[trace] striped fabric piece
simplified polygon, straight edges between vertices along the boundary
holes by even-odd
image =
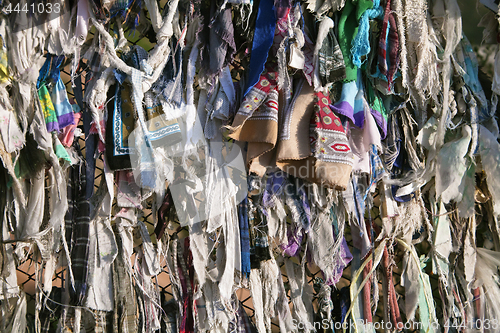
[[[393,14],[391,11],[389,18],[390,27],[389,36],[389,69],[387,74],[387,78],[389,83],[389,88],[391,88],[397,71],[399,66],[400,59],[399,58],[399,37],[398,32],[396,29],[397,25]]]
[[[86,197],[86,182],[85,163],[78,144],[75,141],[73,147],[79,153],[80,161],[70,167],[67,191],[68,203],[68,208],[65,218],[66,235],[65,235],[72,263],[71,267],[75,284],[72,288],[70,281],[68,281],[70,296],[70,305],[81,306],[85,297],[87,289],[88,256],[89,248],[90,208],[90,204]]]
[[[327,35],[323,42],[318,54],[319,60],[319,72],[322,85],[325,86],[328,84],[342,80],[346,78],[345,64],[341,50],[334,33],[334,29],[333,28],[329,30]]]
[[[308,232],[311,226],[311,211],[309,202],[303,186],[304,181],[302,179],[291,176],[288,176],[288,180],[289,184],[284,187],[285,200],[286,204],[292,213],[294,223],[306,232]]]
[[[250,197],[248,201],[249,234],[250,236],[250,260],[252,269],[260,268],[260,262],[271,259],[268,240],[268,236],[267,216],[262,206],[261,207],[262,194],[258,194]],[[256,188],[252,187],[249,187],[249,192],[252,192]]]
[[[394,12],[391,9],[391,0],[388,0],[386,6],[385,12],[382,25],[382,32],[380,35],[378,51],[378,66],[382,75],[386,76],[388,83],[388,89],[391,90],[392,85],[399,63],[398,51],[399,47],[399,37],[396,28],[397,27],[394,16]],[[389,54],[389,60],[387,57],[387,51]]]
[[[49,296],[43,295],[43,306],[39,313],[40,327],[40,332],[45,333],[54,332],[54,326],[56,326],[59,318],[61,314],[62,307],[61,305],[62,289],[54,286]]]
[[[117,230],[119,227],[115,224],[113,227],[116,237],[117,246],[119,250],[118,256],[114,260],[112,265],[113,269],[112,280],[113,278],[113,291],[115,304],[114,308],[112,322],[113,320],[112,331],[113,333],[132,332],[138,332],[138,309],[136,290],[134,287],[131,272],[126,266],[131,264],[126,262],[129,259],[125,257],[122,236]]]
[[[380,180],[384,175],[386,171],[385,170],[383,162],[379,154],[379,151],[376,145],[371,144],[370,147],[369,155],[370,159],[371,173],[370,185],[364,196],[364,200],[366,200],[370,188]]]
[[[378,53],[378,66],[380,71],[382,75],[387,75],[388,67],[387,63],[386,54],[388,31],[389,27],[388,26],[388,21],[391,3],[391,0],[388,0],[386,4],[385,12],[382,24],[382,32],[380,35]]]
[[[257,331],[251,320],[248,315],[245,311],[243,305],[240,301],[237,301],[238,310],[235,315],[235,319],[229,323],[229,332],[242,333],[257,333]]]
[[[85,326],[86,332],[101,333],[105,333],[109,332],[111,327],[112,321],[112,312],[109,312],[97,310],[93,310],[89,309],[89,310],[82,312],[82,326]]]

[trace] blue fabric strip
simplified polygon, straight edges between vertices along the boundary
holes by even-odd
[[[251,268],[250,259],[250,246],[249,225],[247,207],[248,199],[246,196],[242,202],[238,206],[238,211],[240,234],[241,256],[241,271],[244,276],[249,277],[250,272]]]
[[[276,24],[276,17],[274,3],[272,0],[261,0],[259,6],[256,20],[250,61],[248,73],[249,73],[247,87],[244,95],[245,97],[250,90],[258,81],[266,63],[269,51],[273,42]]]
[[[49,82],[55,84],[60,76],[60,68],[65,58],[64,54],[60,56],[53,55],[48,53],[46,56],[46,60],[40,70],[39,76],[37,80],[37,88],[39,89],[42,84]]]

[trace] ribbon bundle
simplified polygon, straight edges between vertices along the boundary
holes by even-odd
[[[24,331],[29,327],[44,332],[112,331],[117,332],[331,332],[420,331],[498,332],[500,314],[500,160],[499,127],[495,117],[500,93],[500,50],[497,45],[492,81],[480,70],[473,48],[463,33],[458,0],[211,0],[105,0],[53,0],[36,7],[32,0],[1,2],[0,27],[0,204],[3,214],[0,266],[1,331]],[[18,286],[15,266],[31,253],[35,266],[35,316],[28,315],[26,296]],[[495,45],[500,19],[492,12],[483,18],[485,42]],[[246,289],[250,292],[254,311],[253,321],[246,313],[239,294]],[[168,271],[171,298],[158,290],[159,280]],[[52,276],[64,268],[62,288],[53,286]]]

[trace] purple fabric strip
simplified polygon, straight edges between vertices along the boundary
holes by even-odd
[[[72,111],[71,113],[67,113],[60,116],[58,116],[58,129],[62,130],[64,128],[69,125],[74,125],[74,115]]]
[[[339,102],[334,105],[330,105],[331,109],[337,114],[343,115],[349,118],[353,123],[353,124],[359,128],[363,128],[365,118],[364,116],[364,112],[363,110],[355,112],[353,107],[350,103],[345,101],[340,101],[342,102]]]
[[[269,208],[273,207],[272,205],[275,198],[283,194],[283,188],[285,180],[284,177],[284,173],[280,171],[272,173],[267,177],[266,187],[263,193],[262,200],[262,206],[265,208]]]
[[[304,225],[303,226],[306,232],[309,230],[311,223],[311,210],[309,202],[307,197],[307,193],[305,191],[304,187],[302,186],[304,182],[300,179],[298,179],[299,183],[298,192],[300,203],[298,204],[301,204],[306,216],[306,224]]]
[[[340,114],[349,118],[354,124],[356,127],[363,128],[364,123],[365,119],[364,112],[360,111],[355,113],[353,108],[349,102],[342,101],[334,105],[330,105],[331,109],[337,114]],[[386,120],[381,113],[371,108],[370,107],[370,112],[373,116],[378,126],[381,131],[382,138],[385,138],[387,134],[387,125]]]
[[[284,244],[280,245],[281,249],[283,250],[283,254],[291,257],[295,256],[298,252],[303,238],[303,229],[301,228],[296,228],[293,232],[289,229],[287,234],[288,238],[288,244]]]
[[[59,130],[59,126],[58,122],[49,122],[51,123],[46,123],[47,130],[48,132],[57,131]]]
[[[364,123],[365,119],[364,112],[362,111],[360,112],[354,113],[353,121],[356,126],[360,128],[362,128],[364,127]]]
[[[324,282],[329,286],[337,284],[342,276],[344,270],[351,261],[353,257],[349,249],[348,245],[344,236],[342,236],[342,242],[338,254],[334,254],[338,257],[337,263],[334,274],[331,279]],[[332,226],[332,231],[336,240],[335,230]]]
[[[352,120],[354,119],[354,110],[351,104],[347,102],[343,101],[334,105],[330,105],[331,108],[335,113],[343,115],[347,117]]]

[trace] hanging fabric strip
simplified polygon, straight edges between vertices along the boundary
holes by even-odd
[[[250,63],[248,72],[250,73],[247,80],[247,84],[243,95],[246,96],[259,80],[259,78],[264,69],[264,65],[267,61],[268,53],[273,42],[276,23],[276,16],[273,1],[260,1],[259,4],[252,46]]]

